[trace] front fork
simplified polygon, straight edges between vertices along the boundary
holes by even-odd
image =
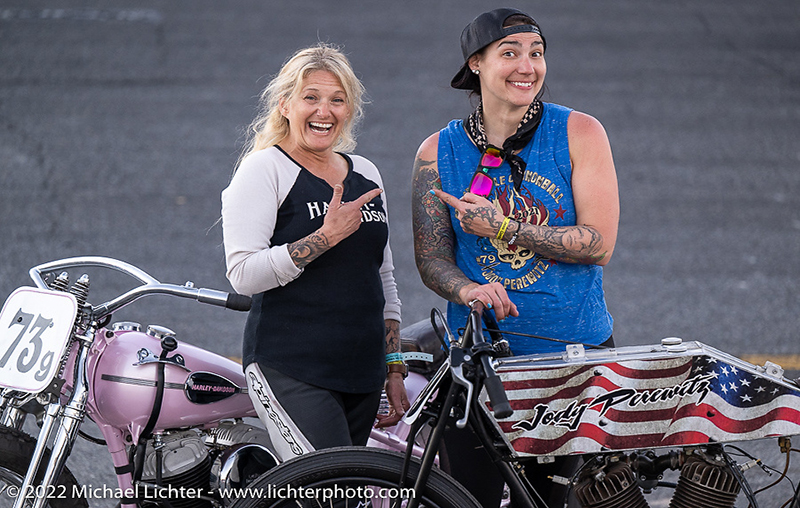
[[[5,389],[0,397],[0,408],[2,408],[2,416],[0,416],[0,425],[16,430],[21,431],[27,414],[23,411],[20,408],[14,401],[14,392],[9,389]]]
[[[56,484],[77,437],[78,430],[86,415],[86,404],[89,393],[89,387],[87,375],[87,360],[96,330],[94,322],[82,336],[75,336],[79,344],[75,362],[75,369],[72,395],[66,405],[62,406],[57,402],[50,403],[46,408],[41,429],[38,436],[36,446],[24,480],[13,508],[42,508],[47,502],[47,496],[35,496],[34,481],[51,435],[55,434],[52,450],[45,472],[40,485],[45,491]],[[29,498],[33,498],[33,504],[25,504]]]

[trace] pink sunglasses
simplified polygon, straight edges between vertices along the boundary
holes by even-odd
[[[505,157],[503,150],[492,145],[488,145],[482,155],[479,163],[468,188],[468,192],[485,197],[489,195],[493,189],[494,181],[488,174],[488,170],[500,167]]]

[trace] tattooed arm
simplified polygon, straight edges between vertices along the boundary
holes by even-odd
[[[404,380],[401,373],[391,373],[387,375],[385,387],[386,394],[392,410],[389,415],[377,417],[379,421],[375,426],[379,428],[391,426],[399,421],[410,406],[404,384]],[[391,319],[385,320],[386,336],[386,354],[401,352],[401,348],[399,326],[399,322]]]
[[[386,341],[385,353],[388,354],[401,352],[401,346],[399,326],[399,322],[392,319],[385,319]]]
[[[438,134],[434,134],[423,142],[418,151],[414,166],[412,185],[412,215],[416,264],[423,282],[426,286],[448,301],[465,305],[476,298],[494,309],[498,319],[517,314],[516,306],[510,301],[504,288],[498,283],[480,284],[469,279],[455,263],[454,242],[455,234],[452,227],[450,212],[446,204],[431,194],[432,189],[441,194],[441,182],[438,171]]]
[[[575,226],[544,226],[515,222],[509,226],[502,239],[508,241],[516,233],[516,243],[544,256],[561,262],[604,265],[609,261],[615,245],[619,215],[619,205],[616,176],[609,143],[602,125],[592,117],[578,112],[573,112],[568,119],[568,130],[572,171],[572,187],[577,219]],[[444,202],[453,207],[464,231],[483,237],[495,238],[501,227],[504,218],[500,211],[487,199],[468,193],[460,199],[437,190],[437,196]]]
[[[600,122],[588,115],[575,111],[570,114],[568,121],[568,131],[572,169],[572,179],[573,195],[577,217],[575,230],[563,238],[553,237],[549,239],[556,242],[579,253],[575,258],[575,262],[586,262],[590,259],[594,264],[604,265],[608,263],[615,247],[620,212],[617,179],[610,144],[606,133]]]
[[[469,285],[473,284],[455,264],[454,247],[454,236],[449,211],[446,205],[429,193],[430,189],[441,189],[436,157],[438,138],[438,134],[426,140],[420,148],[415,161],[412,180],[412,219],[414,234],[415,257],[418,270],[424,284],[443,298],[458,303],[464,303],[460,295],[462,289]]]
[[[326,234],[320,229],[299,240],[288,245],[289,255],[296,266],[301,269],[308,265],[312,261],[331,248],[332,246]]]
[[[519,230],[517,244],[527,247],[548,258],[562,262],[586,264],[606,264],[611,254],[603,249],[604,243],[602,235],[596,228],[587,225],[559,227],[538,226],[534,225],[517,223]],[[504,237],[505,241],[511,238],[508,233]]]

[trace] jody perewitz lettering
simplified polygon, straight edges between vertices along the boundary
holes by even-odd
[[[623,404],[633,408],[640,406],[669,401],[678,398],[698,395],[695,404],[700,404],[710,391],[710,380],[715,375],[709,374],[690,378],[676,386],[646,390],[638,390],[630,388],[622,388],[601,395],[583,404],[579,404],[574,400],[565,408],[556,410],[550,409],[549,404],[537,404],[533,409],[533,417],[529,419],[520,421],[514,424],[512,428],[525,431],[531,431],[540,426],[553,426],[566,428],[572,431],[577,430],[587,409],[600,406],[599,416],[603,416],[610,408]]]

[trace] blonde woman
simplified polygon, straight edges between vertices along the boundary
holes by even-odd
[[[235,291],[254,296],[244,333],[243,358],[250,395],[282,461],[312,450],[336,446],[366,444],[384,384],[393,410],[385,425],[397,421],[408,406],[403,380],[405,367],[398,358],[400,309],[393,273],[386,205],[380,173],[369,160],[350,153],[355,146],[354,130],[361,116],[364,90],[343,53],[331,45],[321,44],[296,52],[262,93],[260,114],[251,124],[250,139],[230,184],[222,193],[222,223],[228,277]]]

